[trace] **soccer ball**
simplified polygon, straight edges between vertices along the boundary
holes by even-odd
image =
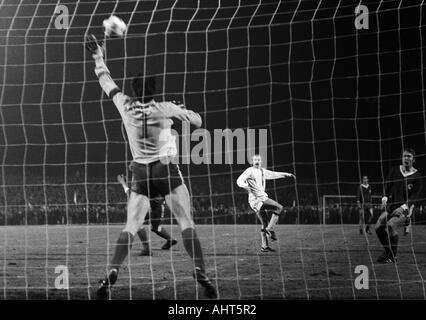
[[[112,15],[109,18],[104,20],[103,23],[104,31],[106,36],[110,37],[112,36],[116,36],[121,38],[125,35],[127,28],[126,24],[123,20],[116,16]]]

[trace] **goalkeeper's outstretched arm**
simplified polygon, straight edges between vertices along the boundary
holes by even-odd
[[[92,56],[95,62],[95,73],[99,80],[100,85],[105,93],[112,99],[117,106],[119,105],[116,100],[117,100],[117,94],[122,92],[121,90],[116,84],[112,78],[109,70],[105,63],[104,58],[104,48],[102,43],[97,41],[96,37],[91,34],[86,37],[86,47],[88,51],[92,53]]]

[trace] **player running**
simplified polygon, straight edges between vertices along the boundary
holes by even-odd
[[[161,226],[161,221],[163,217],[164,211],[164,198],[160,197],[149,200],[151,209],[144,220],[150,220],[151,227],[151,231],[152,231],[162,238],[166,240],[161,249],[166,250],[177,244],[177,240],[171,238],[170,234]],[[142,243],[142,249],[139,255],[142,256],[148,256],[152,254],[150,248],[146,230],[143,225],[137,233]],[[117,178],[118,181],[122,186],[128,198],[130,195],[130,189],[127,184],[124,175],[118,175]]]
[[[272,241],[278,240],[273,229],[278,221],[280,215],[283,211],[283,206],[275,201],[269,198],[265,191],[266,180],[283,178],[288,177],[296,178],[293,174],[284,172],[275,172],[262,168],[262,158],[258,153],[252,156],[252,167],[247,168],[239,177],[236,182],[238,186],[247,190],[249,194],[248,201],[251,207],[254,211],[262,224],[261,235],[261,252],[276,251],[269,247],[267,236],[270,236]],[[267,218],[265,211],[269,209],[272,211],[272,215],[268,225]]]
[[[150,199],[160,196],[165,198],[167,204],[181,228],[183,245],[195,264],[193,276],[205,289],[205,296],[209,298],[216,298],[216,291],[206,274],[204,260],[201,246],[191,214],[190,199],[189,193],[178,167],[169,160],[177,154],[175,138],[171,133],[172,119],[189,122],[196,127],[200,127],[202,122],[200,115],[170,102],[157,102],[153,99],[155,92],[155,77],[144,78],[140,75],[133,79],[132,85],[135,98],[130,97],[121,92],[113,80],[103,58],[103,48],[98,44],[95,36],[89,35],[86,39],[86,47],[91,52],[96,64],[95,71],[102,89],[113,101],[121,116],[126,130],[133,159],[130,166],[132,173],[132,179],[131,190],[127,206],[127,221],[125,227],[119,236],[106,278],[101,281],[97,293],[98,299],[107,299],[110,287],[116,282],[121,265],[129,253],[134,237],[142,226],[150,206]]]
[[[415,152],[413,149],[405,148],[402,154],[402,165],[392,168],[389,173],[386,181],[385,194],[382,199],[382,204],[385,208],[385,210],[381,215],[378,220],[375,227],[376,233],[385,250],[383,254],[378,258],[377,262],[382,263],[396,263],[398,244],[399,239],[396,228],[403,225],[407,228],[410,224],[410,218],[417,203],[420,199],[422,190],[422,176],[420,172],[413,167]],[[388,205],[389,213],[386,211],[386,205]],[[405,236],[408,233],[404,232]]]
[[[357,203],[359,211],[359,231],[361,235],[364,234],[364,229],[367,234],[371,234],[370,227],[371,229],[371,224],[373,217],[373,210],[371,198],[371,186],[369,185],[369,181],[368,176],[363,176],[362,183],[358,186],[357,195]]]

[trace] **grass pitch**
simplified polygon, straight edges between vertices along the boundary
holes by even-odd
[[[411,234],[405,237],[401,235],[397,265],[380,265],[375,262],[382,249],[375,235],[359,235],[357,225],[280,225],[276,227],[278,241],[270,244],[278,251],[271,253],[260,253],[259,225],[199,225],[197,229],[203,246],[208,274],[216,285],[221,299],[425,299],[426,259],[426,226],[414,226]],[[107,264],[113,252],[116,240],[123,225],[78,225],[74,226],[18,226],[0,227],[0,299],[93,299],[99,280],[104,277]],[[112,292],[111,299],[203,299],[202,291],[191,276],[192,265],[183,247],[179,229],[175,226],[165,226],[180,242],[170,251],[160,250],[163,240],[150,232],[153,257],[138,257],[141,247],[139,239],[135,238],[131,254],[120,271],[119,278]],[[369,274],[369,289],[358,290],[355,285],[355,268],[359,265],[367,266]],[[55,288],[55,281],[60,274],[54,271],[59,266],[67,266],[69,273],[69,290],[59,290]]]

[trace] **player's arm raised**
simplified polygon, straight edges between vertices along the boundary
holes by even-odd
[[[105,93],[112,99],[117,107],[119,107],[123,104],[119,102],[119,97],[126,98],[125,94],[122,94],[120,89],[111,77],[110,72],[104,61],[104,48],[102,42],[98,42],[96,38],[92,33],[86,37],[86,43],[85,43],[87,50],[91,53],[93,58],[95,62],[95,73],[99,80],[100,85]]]
[[[268,180],[284,178],[291,177],[295,179],[296,178],[295,175],[291,174],[292,173],[283,172],[269,171],[271,170],[264,169],[265,178]]]
[[[171,118],[175,118],[181,121],[188,121],[194,126],[198,128],[202,126],[202,121],[201,116],[197,113],[191,110],[186,109],[183,105],[177,105],[171,102],[164,102],[157,105],[158,109],[163,113],[165,117]]]

